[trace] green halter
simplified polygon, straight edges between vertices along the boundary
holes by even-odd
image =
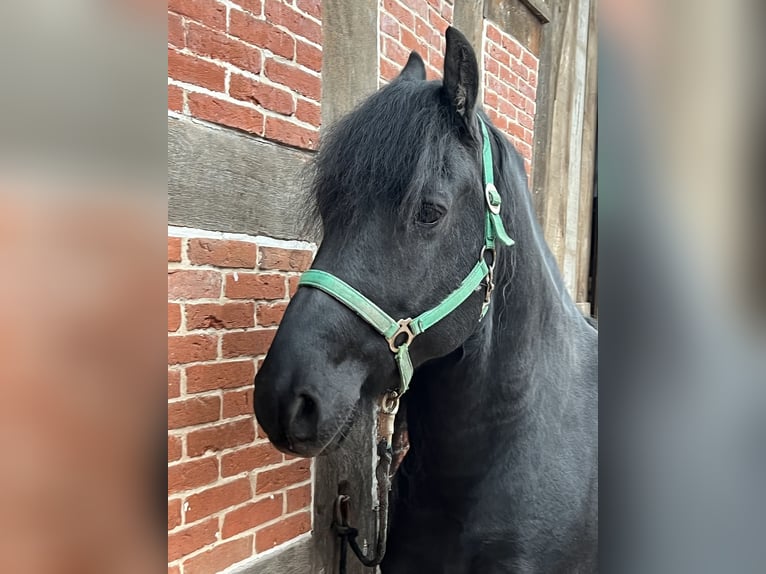
[[[492,153],[488,132],[484,121],[480,120],[483,139],[483,165],[486,207],[485,226],[485,242],[478,261],[469,274],[454,291],[435,307],[415,317],[396,321],[360,292],[332,274],[316,269],[310,269],[301,276],[299,285],[313,287],[323,291],[344,304],[368,323],[386,339],[394,355],[400,374],[401,385],[396,393],[398,397],[406,392],[413,374],[413,367],[409,353],[409,347],[414,338],[442,320],[460,306],[487,279],[486,291],[480,319],[486,314],[494,285],[493,272],[495,261],[495,239],[508,246],[514,243],[505,231],[500,215],[501,198],[494,184]],[[491,251],[491,264],[486,263],[484,255]],[[403,336],[407,338],[403,342],[396,343]]]

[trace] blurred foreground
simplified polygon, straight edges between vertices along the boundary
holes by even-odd
[[[601,0],[599,129],[601,397],[603,572],[762,572],[766,535],[766,391],[765,362],[766,268],[762,251],[766,115],[761,94],[766,70],[762,64],[764,9],[758,2],[624,2]],[[144,4],[79,1],[31,1],[0,8],[0,56],[4,78],[0,101],[0,305],[4,326],[0,340],[0,445],[5,458],[0,481],[0,572],[148,572],[165,568],[164,511],[164,322],[165,166],[164,6],[150,22]]]

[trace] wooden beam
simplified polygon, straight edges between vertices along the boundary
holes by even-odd
[[[289,544],[277,552],[258,557],[228,571],[229,574],[308,574],[321,571],[317,566],[312,555],[310,538],[303,538],[298,541]]]
[[[299,176],[311,154],[225,129],[201,124],[191,120],[168,117],[168,223],[175,225],[217,231],[244,233],[286,239],[317,240],[315,233],[305,227],[301,214],[307,201],[306,190]]]
[[[531,12],[537,16],[541,23],[547,23],[551,21],[552,15],[549,3],[550,0],[522,0],[522,2],[528,6]]]
[[[528,3],[521,0],[486,0],[484,8],[484,15],[504,31],[512,36],[527,49],[538,57],[540,53],[542,44],[542,21]]]
[[[359,541],[374,546],[375,516],[373,512],[374,466],[376,462],[372,405],[360,407],[359,420],[350,431],[340,450],[318,457],[315,462],[314,509],[312,548],[317,573],[331,574],[337,572],[340,544],[332,528],[334,505],[340,488],[351,495],[351,524],[360,530]],[[331,125],[377,89],[379,73],[378,32],[378,0],[324,0],[322,4],[323,31],[322,112],[322,131]],[[349,552],[347,567],[348,574],[366,574],[370,572]]]
[[[589,287],[594,186],[596,154],[597,98],[597,74],[598,34],[596,1],[591,2],[588,29],[586,67],[585,106],[582,142],[582,160],[580,184],[580,210],[578,220],[577,242],[576,285],[575,300],[579,303],[589,301]]]

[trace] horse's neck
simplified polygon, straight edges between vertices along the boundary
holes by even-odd
[[[535,222],[531,205],[521,205],[514,225],[516,245],[510,248],[515,250],[499,269],[491,310],[474,333],[458,351],[419,370],[413,383],[412,397],[408,404],[408,419],[414,452],[421,460],[417,463],[429,466],[427,474],[447,473],[457,480],[470,482],[474,474],[482,475],[495,455],[493,448],[508,449],[510,441],[519,434],[529,435],[535,432],[533,426],[541,424],[541,411],[558,400],[556,383],[551,381],[551,357],[560,359],[570,352],[572,323],[582,319],[564,289],[563,283]]]

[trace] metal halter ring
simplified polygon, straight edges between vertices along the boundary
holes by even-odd
[[[401,319],[397,322],[399,326],[397,330],[391,337],[387,338],[390,350],[394,353],[397,353],[399,349],[402,345],[410,345],[415,337],[415,335],[410,328],[412,320],[410,317],[405,319]],[[403,334],[408,338],[400,345],[396,345],[396,339]]]

